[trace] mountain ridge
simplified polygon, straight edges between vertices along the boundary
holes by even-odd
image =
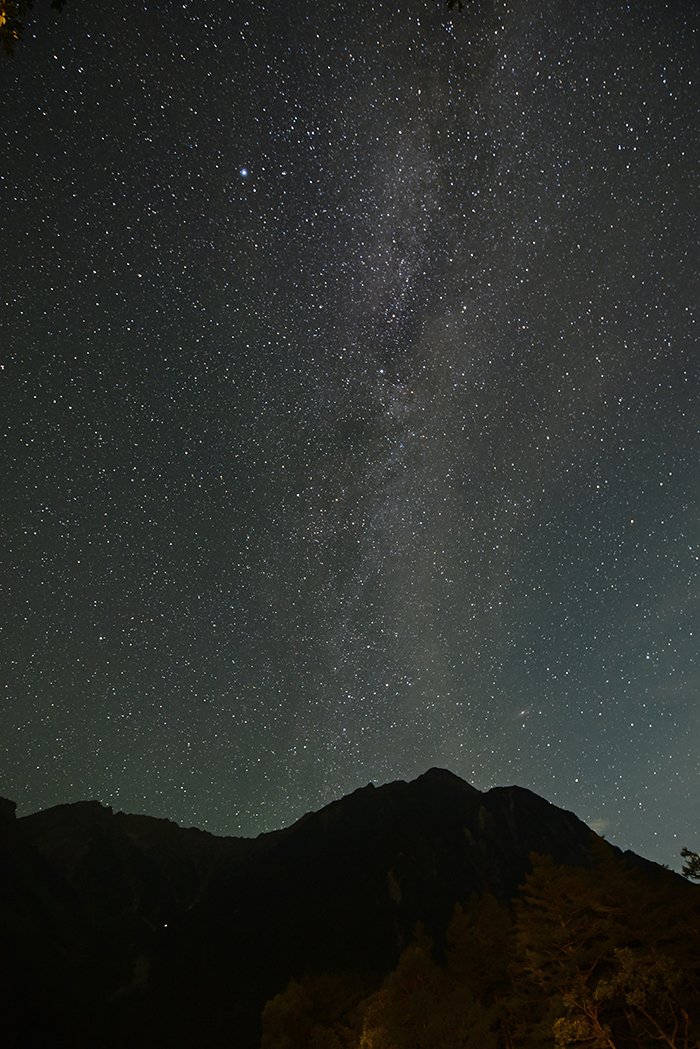
[[[5,871],[0,900],[8,948],[22,960],[23,979],[14,982],[20,1022],[28,1010],[50,1029],[60,1015],[74,1046],[94,1042],[94,1028],[106,1024],[115,1045],[128,1036],[134,1045],[224,1044],[233,1030],[241,1047],[258,1045],[261,1006],[310,967],[320,970],[389,971],[420,921],[439,941],[455,904],[487,891],[507,905],[526,879],[532,852],[551,855],[556,863],[582,868],[592,865],[591,844],[598,837],[577,817],[522,787],[497,787],[482,793],[446,769],[432,768],[413,781],[364,786],[283,828],[250,838],[220,837],[161,818],[121,813],[93,801],[71,803],[16,819],[12,802],[0,804],[0,854]],[[25,985],[35,976],[38,947],[48,960],[38,965],[45,982],[55,970],[57,991],[44,1011],[29,1010]],[[655,879],[664,869],[640,856],[609,846],[620,861]],[[65,1003],[76,997],[87,1004],[80,1024],[65,1017]]]

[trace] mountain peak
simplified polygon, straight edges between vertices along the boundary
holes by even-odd
[[[160,819],[116,813],[94,801],[63,805],[13,821],[13,802],[0,807],[0,845],[10,893],[4,904],[11,912],[14,900],[24,901],[14,923],[16,956],[33,957],[44,936],[46,955],[56,967],[59,1004],[65,979],[75,981],[78,999],[86,993],[81,982],[94,966],[105,968],[96,985],[102,1001],[133,993],[128,971],[150,964],[150,986],[159,988],[158,1010],[177,1017],[186,972],[189,1001],[202,1000],[186,1040],[173,1028],[171,1044],[195,1044],[200,1026],[209,1024],[209,1008],[238,1035],[239,1046],[259,1045],[259,1019],[263,1003],[311,966],[319,970],[389,971],[420,920],[431,937],[441,938],[455,904],[487,891],[507,905],[527,877],[532,852],[551,855],[556,863],[589,868],[593,833],[578,817],[517,786],[493,788],[484,794],[448,770],[433,767],[413,781],[363,787],[283,829],[251,839],[221,838]],[[655,877],[661,869],[628,853],[624,861]],[[219,1044],[213,1026],[201,1043]],[[100,959],[91,957],[93,941],[102,943]],[[67,956],[79,960],[61,976]],[[113,986],[114,973],[121,973],[122,985]],[[213,1002],[211,988],[225,988]]]
[[[451,790],[458,790],[462,791],[466,788],[475,794],[481,793],[467,782],[452,772],[444,768],[438,767],[432,767],[411,782],[415,784],[429,785],[438,789]]]

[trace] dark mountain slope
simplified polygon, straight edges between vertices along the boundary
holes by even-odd
[[[80,962],[89,957],[94,946],[91,925],[80,897],[50,864],[26,841],[15,818],[15,803],[0,798],[0,1010],[1,1022],[0,1044],[27,1045],[51,1044],[50,1037],[58,1027],[67,1023],[63,1008],[68,988],[87,979]]]
[[[193,905],[216,884],[217,878],[225,881],[229,873],[254,847],[253,840],[217,837],[195,828],[184,829],[169,820],[111,811],[94,801],[59,806],[20,819],[18,823],[25,837],[63,876],[80,895],[97,921],[112,921],[127,914],[137,917],[149,927],[159,927]]]
[[[36,924],[47,939],[54,935],[36,900],[36,879],[69,909],[69,936],[75,940],[72,991],[76,1002],[88,1003],[68,1040],[75,1044],[155,1046],[257,1046],[260,1016],[264,1002],[309,967],[381,972],[393,967],[419,919],[438,940],[456,902],[487,890],[508,903],[529,871],[529,852],[549,853],[557,863],[588,867],[592,832],[579,819],[520,787],[498,788],[482,794],[446,770],[432,769],[414,782],[365,787],[284,829],[252,839],[216,838],[198,830],[184,830],[165,820],[113,813],[94,802],[63,806],[19,820],[5,820],[4,849],[15,858],[2,919],[18,952]],[[661,868],[629,853],[625,859],[655,877]],[[32,892],[27,864],[38,865]],[[18,921],[15,913],[23,892],[29,892]],[[99,950],[89,937],[97,930]]]
[[[235,1030],[241,1045],[257,1045],[261,1003],[283,988],[290,976],[300,977],[308,965],[320,970],[349,969],[364,971],[392,969],[419,919],[439,939],[456,902],[487,890],[508,903],[530,869],[528,857],[531,850],[551,854],[556,862],[587,867],[592,832],[578,819],[522,788],[498,788],[483,795],[448,771],[433,769],[412,783],[397,782],[376,788],[370,785],[304,818],[286,830],[257,839],[258,850],[231,877],[224,891],[208,896],[165,933],[162,952],[154,959],[153,991],[164,995],[164,1014],[170,1014],[177,1004],[168,991],[177,987],[179,969],[187,959],[189,994],[207,1018],[210,1044],[226,1044],[227,1034]]]

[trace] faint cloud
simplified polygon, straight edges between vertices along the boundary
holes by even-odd
[[[600,818],[587,821],[588,826],[597,834],[601,836],[605,835],[608,831],[615,826],[615,822],[613,820]]]

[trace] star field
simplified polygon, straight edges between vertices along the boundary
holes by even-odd
[[[677,867],[681,845],[698,848],[700,473],[699,202],[700,16],[693,4],[472,3],[451,16],[434,4],[221,3],[128,3],[113,9],[35,9],[15,58],[2,63],[3,310],[0,319],[2,553],[0,788],[25,813],[82,797],[228,834],[252,835],[284,825],[357,787],[447,767],[479,788],[518,783],[575,812],[616,844]]]

